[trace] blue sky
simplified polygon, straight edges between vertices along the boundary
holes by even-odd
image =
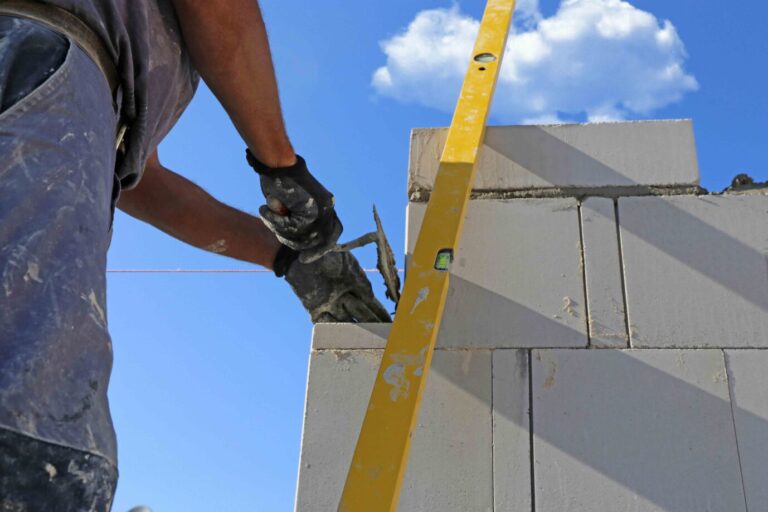
[[[159,511],[277,511],[293,509],[311,327],[308,317],[285,283],[269,274],[109,274],[109,316],[116,357],[110,396],[118,436],[121,478],[115,505],[116,512],[144,503]],[[393,70],[402,63],[386,53],[380,44],[404,33],[421,12],[438,9],[469,26],[483,13],[484,1],[404,1],[371,2],[279,0],[262,2],[270,33],[289,132],[298,151],[306,157],[313,172],[334,192],[347,239],[372,229],[371,205],[376,203],[396,252],[403,248],[409,132],[414,127],[447,126],[451,107],[423,96],[435,84],[416,71],[394,75],[396,91],[372,84],[374,72],[385,65]],[[763,92],[768,76],[764,62],[768,44],[761,21],[768,17],[768,5],[756,0],[745,0],[730,10],[721,2],[694,0],[632,0],[634,11],[651,14],[625,17],[626,44],[612,40],[612,47],[594,35],[575,39],[566,47],[550,42],[556,56],[568,50],[583,58],[588,71],[571,77],[574,94],[564,94],[556,79],[559,63],[554,57],[530,63],[527,87],[502,83],[499,90],[545,96],[546,109],[536,103],[537,114],[577,121],[604,116],[631,119],[693,117],[704,187],[720,191],[738,172],[749,172],[757,179],[768,180],[768,100]],[[204,86],[159,151],[163,162],[233,206],[255,213],[262,200],[256,177],[244,163],[243,144],[208,90]],[[119,213],[109,261],[110,269],[249,269],[254,267],[190,248]],[[559,0],[524,1],[529,24],[517,26],[520,33],[540,30],[542,21],[558,16]],[[643,104],[634,85],[654,83],[660,63],[680,64],[681,74],[656,88],[655,104]],[[515,124],[532,117],[531,105],[499,102],[490,123]],[[616,51],[632,51],[642,62],[625,81],[614,81],[610,58]],[[664,20],[670,20],[688,58],[676,46],[661,52],[650,47],[653,35],[664,29]],[[366,268],[375,264],[372,250],[357,253]],[[439,82],[447,89],[459,87],[453,74]],[[570,0],[571,4],[613,2],[609,0]],[[455,58],[439,54],[440,62],[452,66]],[[648,31],[632,32],[633,19]],[[374,287],[383,292],[379,277],[373,276]],[[439,24],[429,29],[438,34],[447,27]],[[601,99],[613,108],[596,108]]]

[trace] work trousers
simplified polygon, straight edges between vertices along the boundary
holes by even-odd
[[[107,389],[112,363],[112,348],[107,326],[106,300],[106,254],[110,242],[112,214],[117,191],[114,175],[117,114],[109,86],[94,62],[75,43],[37,23],[0,15],[0,512],[102,512],[110,510],[117,478],[115,438],[107,400]]]

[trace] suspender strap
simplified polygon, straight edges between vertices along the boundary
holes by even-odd
[[[75,15],[61,8],[30,0],[0,0],[0,15],[7,15],[27,18],[45,24],[55,31],[65,35],[73,41],[97,64],[108,83],[114,97],[120,82],[116,66],[102,38],[97,34],[84,22]]]

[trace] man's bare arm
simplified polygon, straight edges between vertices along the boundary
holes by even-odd
[[[172,0],[178,16],[186,45],[196,67],[227,112],[250,150],[247,162],[260,174],[260,181],[267,203],[259,209],[262,219],[283,244],[297,251],[303,251],[305,261],[319,257],[335,244],[343,229],[334,208],[333,195],[312,176],[304,160],[297,157],[286,133],[267,34],[257,0]]]
[[[193,246],[241,260],[258,264],[271,269],[280,244],[260,219],[221,203],[195,184],[162,166],[155,151],[148,161],[143,178],[135,189],[122,193],[118,204],[119,208],[130,215],[146,222],[174,237]]]
[[[286,167],[295,163],[295,154],[285,129],[271,54],[265,27],[257,0],[173,0],[185,41],[197,69],[226,110],[244,140],[257,158],[269,167]]]

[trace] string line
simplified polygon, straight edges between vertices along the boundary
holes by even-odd
[[[274,274],[271,270],[265,269],[109,269],[105,272],[116,274],[147,274],[170,273],[189,274],[222,273],[226,274],[233,273],[269,274]],[[379,273],[379,269],[362,269],[367,273]],[[398,273],[404,273],[404,269],[398,269]]]

